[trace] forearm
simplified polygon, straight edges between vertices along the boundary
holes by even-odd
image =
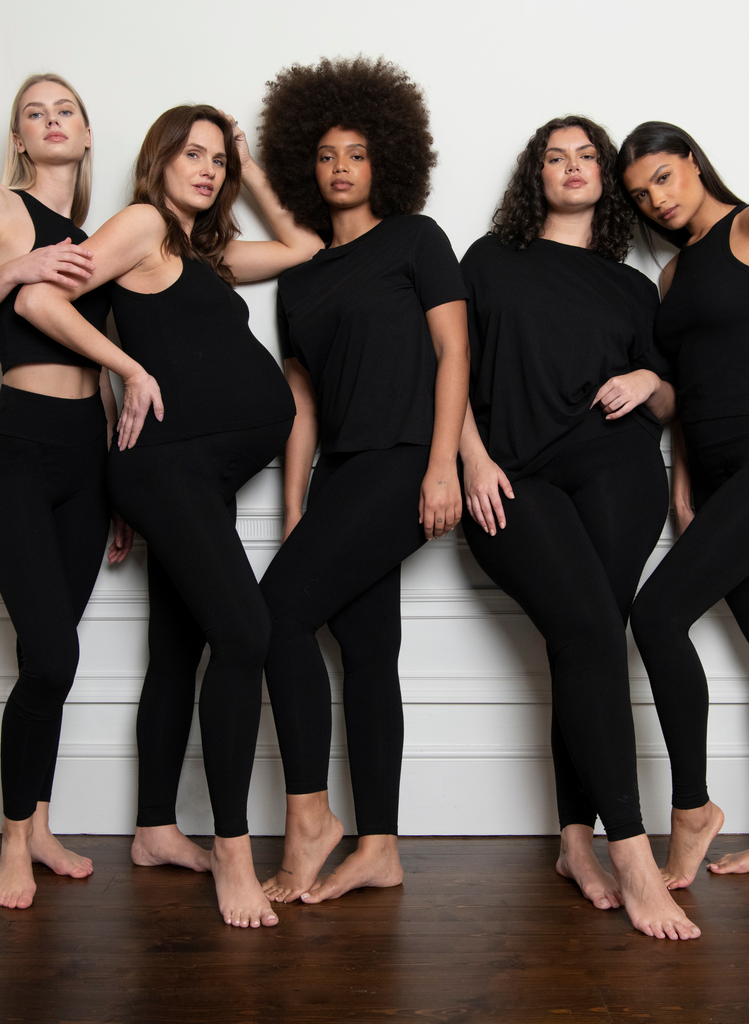
[[[309,408],[302,407],[295,417],[294,424],[285,449],[284,480],[283,502],[285,515],[300,515],[308,484],[317,445],[318,429],[316,415]]]
[[[455,350],[446,350],[439,361],[435,389],[435,418],[430,453],[430,466],[434,467],[455,465],[467,411],[468,397],[469,359],[467,351]]]
[[[653,392],[644,404],[658,418],[661,423],[665,423],[671,421],[677,413],[677,402],[675,390],[672,385],[653,374],[657,383]]]
[[[4,300],[17,285],[21,283],[21,278],[19,274],[19,260],[10,260],[0,266],[0,302]]]
[[[311,256],[322,246],[322,241],[316,233],[297,224],[292,213],[282,207],[278,198],[271,186],[265,173],[253,159],[244,163],[242,169],[242,182],[257,201],[279,241],[290,248],[303,250]]]
[[[118,411],[107,367],[102,367],[100,378],[100,394],[107,421],[107,440],[110,446],[118,416]]]
[[[460,440],[459,451],[461,458],[464,463],[486,456],[487,453],[476,424],[471,404],[469,399],[467,406]]]
[[[691,477],[689,467],[688,457],[681,421],[678,417],[671,422],[672,456],[672,496],[674,508],[677,513],[691,511],[692,506],[691,493]]]
[[[41,283],[22,287],[16,300],[15,310],[49,337],[68,348],[110,369],[126,380],[144,372],[143,368],[95,328],[76,310],[57,286]]]

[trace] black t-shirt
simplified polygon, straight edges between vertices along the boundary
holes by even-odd
[[[436,357],[425,314],[430,308],[467,297],[459,267],[447,237],[433,220],[424,216],[391,216],[348,244],[318,252],[312,260],[286,271],[279,280],[278,315],[283,357],[296,357],[311,375],[317,401],[323,453],[385,449],[400,443],[430,445],[433,430]]]
[[[604,259],[594,251],[539,238],[523,250],[501,243],[496,235],[484,236],[471,246],[461,264],[470,295],[468,304],[471,345],[471,399],[477,426],[489,454],[513,479],[535,472],[567,443],[601,436],[639,424],[658,439],[662,428],[656,417],[642,405],[620,420],[607,421],[599,405],[589,408],[600,386],[613,376],[645,367],[666,378],[670,367],[652,344],[653,322],[658,303],[657,288],[642,274],[629,266]]]

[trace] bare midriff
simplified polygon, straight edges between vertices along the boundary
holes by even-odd
[[[4,374],[2,380],[10,387],[51,397],[70,399],[86,399],[96,394],[99,388],[99,371],[89,368],[47,363],[29,363],[13,367]]]

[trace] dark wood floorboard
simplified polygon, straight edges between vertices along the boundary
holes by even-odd
[[[598,912],[582,898],[576,887],[553,872],[557,840],[550,838],[405,839],[400,842],[406,877],[403,887],[389,890],[364,889],[322,906],[281,905],[279,927],[256,931],[227,928],[217,913],[211,877],[171,868],[134,868],[129,861],[129,837],[71,837],[70,846],[94,858],[96,873],[84,882],[60,877],[37,867],[38,895],[30,911],[0,911],[0,1021],[4,1024],[258,1024],[328,1024],[342,1020],[373,1024],[390,1021],[531,1024],[599,1022],[606,1024],[749,1024],[749,875],[714,877],[702,870],[693,886],[675,897],[704,931],[700,941],[678,942],[650,940],[632,929],[623,911]],[[283,841],[262,837],[253,843],[260,878],[277,867]],[[723,836],[715,841],[711,857],[749,846],[748,836]],[[665,839],[655,839],[656,857],[665,858]],[[353,840],[345,839],[335,858],[352,848]],[[606,840],[595,840],[605,858]]]

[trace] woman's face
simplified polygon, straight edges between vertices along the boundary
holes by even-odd
[[[596,205],[602,194],[601,172],[596,149],[580,126],[575,126],[556,130],[551,133],[543,159],[541,176],[546,200],[551,211],[558,213],[576,212]]]
[[[59,83],[44,81],[29,87],[22,96],[19,107],[19,130],[13,136],[17,151],[26,153],[34,164],[62,164],[80,161],[91,144],[91,135],[79,106],[65,87]]]
[[[178,214],[182,213],[192,217],[212,206],[225,179],[227,158],[225,151],[224,135],[220,128],[212,122],[201,120],[192,125],[187,140],[180,151],[166,167],[164,178],[167,204]]]
[[[699,169],[691,153],[687,157],[662,152],[643,156],[629,167],[623,174],[625,188],[634,200],[642,214],[671,230],[678,230],[685,227],[691,220],[704,200],[706,193],[701,180]]]
[[[337,209],[349,209],[369,203],[372,175],[372,171],[365,137],[353,130],[336,127],[330,129],[318,142],[316,169],[316,178],[322,198],[331,207]]]

